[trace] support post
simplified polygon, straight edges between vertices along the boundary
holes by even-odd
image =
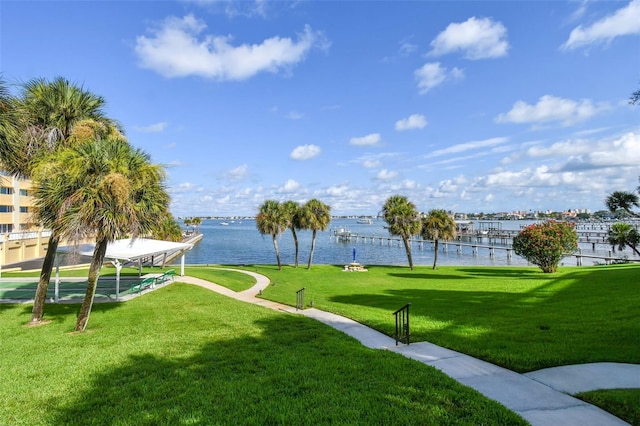
[[[59,284],[60,280],[59,265],[59,259],[57,255],[56,254],[55,261],[56,272],[55,276],[54,295],[54,301],[56,304],[59,303]]]
[[[115,261],[111,261],[116,268],[116,301],[119,301],[120,285],[120,275],[122,267],[123,266],[117,258]]]

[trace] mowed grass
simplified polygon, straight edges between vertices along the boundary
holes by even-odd
[[[611,390],[599,390],[577,394],[577,397],[587,402],[600,407],[613,413],[618,417],[624,420],[633,426],[640,426],[640,389],[615,389]]]
[[[174,283],[125,303],[94,305],[86,333],[71,333],[79,305],[46,305],[45,318],[50,324],[36,327],[25,327],[30,318],[31,305],[0,305],[0,369],[3,383],[0,387],[0,423],[16,425],[85,425],[98,424],[121,425],[252,424],[417,424],[424,425],[463,424],[526,424],[517,415],[430,367],[389,352],[368,349],[353,339],[316,321],[300,316],[286,314],[232,300],[196,286]]]
[[[516,267],[440,267],[436,270],[426,267],[416,267],[413,272],[407,267],[371,266],[368,272],[343,272],[341,266],[314,265],[311,269],[286,267],[280,272],[273,266],[256,266],[251,269],[269,276],[273,283],[261,297],[295,306],[296,291],[305,286],[305,301],[320,309],[346,316],[392,336],[395,324],[392,312],[410,302],[412,341],[427,341],[471,355],[519,372],[525,372],[553,366],[602,361],[640,363],[640,265],[626,265],[583,267],[566,267],[553,274],[544,274],[538,268]]]
[[[216,268],[205,266],[201,267],[195,266],[185,267],[185,275],[191,276],[209,281],[223,286],[237,292],[247,290],[257,283],[256,281],[252,276],[242,273]]]

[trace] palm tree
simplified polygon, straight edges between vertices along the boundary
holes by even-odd
[[[25,121],[24,131],[17,148],[12,167],[9,172],[17,176],[31,177],[33,167],[44,157],[72,141],[76,143],[78,139],[86,139],[86,135],[76,139],[72,138],[75,126],[82,122],[86,123],[87,119],[103,124],[105,129],[119,129],[121,125],[105,116],[103,109],[105,102],[103,98],[72,84],[64,78],[57,78],[50,82],[43,79],[34,79],[23,85],[21,95],[18,100],[18,108],[23,112]],[[38,323],[42,321],[47,290],[60,237],[57,227],[53,226],[42,268],[33,306],[31,323]],[[45,212],[41,210],[40,225],[45,226],[52,226],[51,220],[55,220],[55,212]],[[95,136],[111,133],[111,130],[99,131],[96,126]]]
[[[293,237],[295,249],[295,266],[297,269],[299,262],[299,244],[297,236],[296,230],[302,228],[301,223],[301,208],[300,204],[294,201],[290,200],[282,203],[282,207],[286,215],[288,227],[291,231]]]
[[[132,148],[124,138],[109,137],[104,139],[89,140],[52,154],[33,172],[37,179],[34,192],[35,205],[38,212],[54,207],[58,207],[54,228],[62,236],[75,241],[95,235],[96,244],[89,270],[86,293],[77,318],[76,331],[85,331],[91,310],[99,276],[108,243],[120,237],[127,236],[134,238],[150,233],[167,214],[169,201],[164,185],[165,174],[161,166],[151,164],[149,156],[142,151]]]
[[[640,214],[634,212],[630,209],[634,207],[640,207],[640,201],[637,195],[631,192],[621,191],[615,191],[606,198],[605,202],[608,209],[611,213],[619,213],[621,210],[625,212],[634,217],[640,217]]]
[[[180,226],[171,213],[167,212],[167,214],[163,217],[159,223],[152,231],[152,238],[154,239],[175,242],[179,242],[183,241],[182,230]]]
[[[199,232],[199,226],[201,225],[202,221],[203,220],[199,217],[194,217],[193,219],[192,217],[191,223],[194,225],[195,229],[195,233],[198,234]]]
[[[287,220],[286,215],[279,202],[274,200],[267,200],[259,207],[259,212],[256,218],[256,225],[259,231],[263,235],[271,235],[276,255],[278,269],[282,271],[279,249],[277,241],[277,237],[287,228]]]
[[[623,250],[627,246],[631,248],[639,257],[640,255],[640,251],[638,251],[638,245],[640,245],[640,234],[632,225],[625,223],[617,223],[612,225],[608,233],[608,242],[613,246],[617,246],[619,250]]]
[[[387,199],[383,207],[382,211],[384,219],[389,226],[389,231],[392,235],[396,235],[400,236],[403,242],[407,256],[410,269],[413,270],[413,262],[410,243],[409,239],[420,231],[420,223],[415,205],[404,196],[400,195],[394,195]]]
[[[316,199],[311,199],[302,206],[300,216],[300,223],[301,229],[307,229],[312,230],[312,239],[310,252],[308,262],[307,269],[311,269],[312,260],[315,248],[315,242],[318,229],[319,230],[323,231],[327,229],[331,220],[331,216],[330,213],[331,207]]]
[[[191,218],[185,218],[183,221],[184,224],[187,229],[187,236],[189,233],[189,227],[192,226],[193,223]]]
[[[18,147],[19,139],[23,125],[16,98],[10,94],[7,83],[0,77],[0,168],[4,171],[10,174],[19,174],[22,156]]]
[[[421,230],[421,235],[423,239],[434,240],[434,258],[433,269],[436,269],[438,254],[438,245],[440,239],[446,240],[450,240],[455,238],[457,234],[455,221],[452,217],[448,215],[446,211],[441,209],[434,209],[428,212],[426,217],[422,219]]]

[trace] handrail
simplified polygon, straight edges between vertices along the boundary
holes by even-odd
[[[296,310],[304,310],[304,295],[305,289],[303,286],[303,288],[297,291],[296,294]]]
[[[407,303],[407,304],[393,313],[395,317],[395,337],[396,347],[399,341],[408,345],[410,344],[410,332],[409,309],[411,303]]]

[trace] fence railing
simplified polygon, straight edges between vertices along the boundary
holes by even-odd
[[[304,308],[304,297],[305,289],[303,286],[303,288],[297,291],[296,294],[296,310],[303,310]]]
[[[399,341],[408,345],[410,344],[410,329],[409,310],[411,303],[409,303],[404,306],[393,313],[395,317],[395,335],[396,347]]]

